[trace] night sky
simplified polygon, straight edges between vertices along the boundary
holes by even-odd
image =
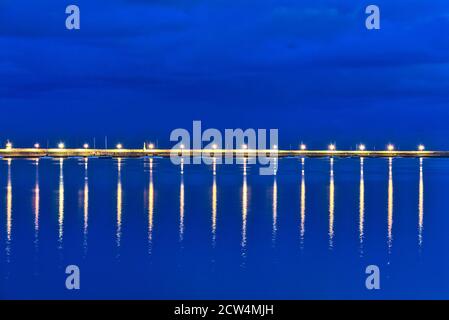
[[[147,0],[32,1],[0,0],[0,143],[10,139],[17,145],[31,145],[37,141],[53,145],[62,138],[70,148],[97,137],[97,147],[107,134],[111,143],[120,141],[127,147],[141,147],[143,140],[158,141],[159,146],[171,146],[169,135],[174,128],[191,128],[193,120],[202,120],[204,128],[278,128],[280,147],[296,147],[302,140],[312,148],[322,148],[334,140],[339,148],[353,148],[362,141],[370,148],[383,149],[389,141],[404,149],[415,149],[418,143],[425,143],[428,149],[449,149],[449,2],[445,0],[378,0],[374,2],[330,0],[291,1],[275,0],[201,1]],[[379,5],[381,12],[381,30],[365,29],[365,7],[370,4]],[[81,12],[81,30],[65,29],[65,7],[71,4],[79,5]]]

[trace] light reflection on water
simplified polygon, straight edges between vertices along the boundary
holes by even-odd
[[[243,259],[245,260],[247,254],[246,250],[247,242],[247,225],[248,203],[248,190],[246,172],[246,161],[245,163],[245,169],[243,178],[242,193],[242,198],[241,202],[242,210],[242,221],[241,242],[241,248],[242,246],[241,254]]]
[[[418,240],[420,248],[422,246],[423,238],[423,231],[424,209],[424,191],[423,170],[423,160],[421,157],[419,160],[419,191],[418,210],[419,214],[418,233]]]
[[[216,244],[216,237],[217,219],[217,200],[218,202],[217,195],[217,186],[215,173],[215,169],[214,168],[214,173],[212,189],[212,220],[212,244],[214,248]]]
[[[84,161],[84,180],[83,201],[83,235],[84,255],[88,254],[87,253],[87,248],[88,242],[87,244],[88,230],[89,208],[89,192],[88,171],[88,159],[87,157]]]
[[[334,246],[334,222],[335,218],[334,213],[335,206],[334,199],[335,192],[334,179],[334,160],[332,157],[330,160],[330,173],[329,194],[329,247],[331,250]]]
[[[58,224],[59,228],[58,237],[59,247],[61,250],[63,245],[64,223],[64,165],[62,157],[59,161],[59,166],[60,170],[59,177],[58,201]]]
[[[35,235],[36,242],[38,241],[39,221],[39,207],[40,199],[39,178],[39,160],[36,160],[36,174],[34,192],[34,225],[36,234]]]
[[[184,237],[184,208],[185,204],[184,193],[184,183],[183,176],[181,176],[180,180],[179,199],[179,238],[181,242],[183,241]]]
[[[34,237],[35,250],[37,254],[37,252],[39,247],[39,222],[40,198],[39,177],[39,160],[37,159],[35,163],[36,168],[35,173],[35,184],[33,192],[34,200],[33,199],[34,221],[34,232],[35,230]]]
[[[120,157],[117,161],[117,188],[116,195],[117,199],[116,208],[117,219],[116,238],[116,242],[118,250],[118,255],[120,255],[121,238],[122,234],[122,200],[123,202],[121,175],[121,161]]]
[[[388,204],[387,208],[388,214],[388,243],[389,253],[391,253],[391,251],[393,243],[393,163],[392,165],[393,159],[389,157],[388,176]]]
[[[277,212],[278,208],[277,201],[278,195],[276,178],[275,177],[273,181],[272,200],[272,218],[273,222],[272,231],[272,240],[274,246],[276,242],[277,230]]]
[[[306,208],[306,194],[305,173],[305,159],[301,157],[301,178],[300,199],[300,232],[301,248],[303,248],[304,242],[305,230]]]
[[[363,255],[364,226],[365,204],[365,194],[364,173],[364,158],[360,158],[360,174],[359,195],[359,227],[360,249],[360,254]]]
[[[51,263],[51,239],[57,235],[58,245],[53,247],[72,258],[71,263],[86,263],[91,260],[96,265],[117,260],[126,263],[125,257],[134,257],[144,265],[144,257],[150,255],[161,264],[158,270],[170,270],[170,264],[180,264],[179,256],[168,259],[155,253],[157,248],[166,255],[176,255],[176,248],[184,248],[190,264],[198,260],[198,272],[212,277],[202,265],[212,250],[216,267],[222,265],[225,270],[236,277],[242,269],[263,277],[270,267],[269,261],[277,259],[300,268],[297,263],[308,264],[311,270],[319,270],[324,248],[329,256],[342,257],[338,261],[364,261],[370,257],[373,264],[386,254],[385,260],[402,264],[400,252],[404,253],[404,240],[414,236],[415,246],[406,248],[409,253],[419,250],[426,259],[424,241],[429,246],[434,243],[431,224],[427,224],[424,233],[424,178],[423,159],[306,159],[291,159],[279,160],[274,176],[259,176],[245,158],[240,166],[219,165],[212,161],[212,174],[201,166],[183,165],[181,171],[165,159],[149,158],[143,166],[141,160],[128,160],[124,166],[123,160],[83,159],[83,166],[75,167],[71,159],[58,159],[58,171],[51,168],[46,160],[32,160],[33,170],[26,170],[26,160],[7,160],[3,188],[6,192],[4,203],[3,235],[5,252],[2,263],[25,265],[27,238],[27,222],[31,225],[33,231],[28,233],[36,255],[44,254]],[[414,219],[414,235],[405,230],[406,226],[398,213],[410,197],[418,207],[418,225]],[[83,214],[76,218],[73,207],[74,188],[83,197],[78,207]],[[436,185],[441,176],[431,172],[426,175],[426,189]],[[147,255],[139,254],[140,238],[146,239]],[[114,258],[107,258],[111,244],[109,238],[116,244]],[[291,277],[300,276],[289,270],[286,263],[281,273]],[[144,207],[145,221],[139,222],[137,213]],[[32,192],[27,201],[23,194],[27,185]],[[5,269],[4,278],[15,272],[13,268]],[[394,246],[393,252],[393,208],[395,213]],[[143,204],[136,202],[139,196],[146,195]],[[142,226],[147,236],[138,236]],[[26,213],[27,208],[32,210],[32,220]],[[271,242],[271,254],[264,246]],[[425,214],[432,216],[441,211],[432,211]],[[385,223],[387,227],[387,243],[385,246]],[[402,214],[402,219],[411,219],[410,215]],[[299,252],[305,256],[295,261]],[[428,159],[426,166],[437,160]],[[382,215],[387,206],[387,219]],[[236,241],[239,249],[232,251]],[[115,233],[108,235],[109,226]],[[312,259],[310,251],[318,255]],[[165,274],[159,275],[161,284]],[[124,192],[128,201],[122,201]],[[238,260],[232,253],[238,251]],[[82,254],[77,256],[78,245]],[[232,278],[226,278],[229,283],[233,283]],[[186,211],[188,224],[185,229]],[[206,230],[206,239],[201,238]],[[240,236],[236,237],[238,227]]]
[[[11,252],[12,230],[12,225],[13,221],[12,212],[12,188],[11,171],[12,161],[13,160],[9,159],[7,161],[8,165],[7,182],[6,191],[7,189],[6,200],[6,231],[7,235],[6,248],[6,259],[9,264],[10,260]]]
[[[149,179],[148,196],[148,238],[149,250],[149,254],[151,254],[152,250],[153,233],[154,211],[154,193],[153,176],[153,172],[152,168],[153,164],[153,159],[150,159],[150,175]]]

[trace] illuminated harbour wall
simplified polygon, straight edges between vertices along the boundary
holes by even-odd
[[[112,157],[116,158],[127,157],[133,158],[153,156],[168,157],[173,153],[184,156],[205,156],[216,157],[220,156],[247,157],[257,156],[282,157],[300,156],[305,157],[370,157],[374,158],[379,157],[449,157],[449,151],[434,151],[424,150],[421,146],[416,150],[396,150],[390,144],[386,150],[368,150],[364,148],[360,148],[357,150],[337,150],[334,145],[330,145],[327,150],[310,150],[304,149],[292,150],[268,149],[264,150],[256,149],[152,149],[145,148],[139,149],[125,149],[120,146],[114,149],[69,148],[66,148],[62,145],[57,148],[17,148],[7,147],[0,150],[0,157],[7,158],[30,158],[53,157]]]

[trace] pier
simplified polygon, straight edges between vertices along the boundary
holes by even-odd
[[[122,149],[110,149],[62,148],[6,148],[0,150],[0,157],[7,158],[35,158],[52,157],[56,158],[79,157],[120,158],[135,158],[156,156],[159,157],[169,157],[172,153],[179,156],[190,157],[197,157],[201,156],[210,157],[255,157],[259,156],[272,157],[334,157],[358,157],[369,158],[398,157],[449,158],[449,151],[405,150],[381,150],[377,151],[371,150],[277,150],[269,149],[265,150],[239,149]]]

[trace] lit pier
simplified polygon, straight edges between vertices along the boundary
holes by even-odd
[[[154,156],[165,157],[169,157],[172,153],[179,156],[192,157],[198,156],[215,157],[254,157],[258,156],[275,157],[359,157],[367,158],[388,157],[445,157],[449,158],[449,151],[431,151],[425,150],[421,147],[417,150],[398,150],[390,148],[386,150],[369,150],[362,148],[355,150],[337,150],[333,147],[326,150],[307,150],[301,148],[297,150],[287,150],[269,149],[265,150],[247,149],[162,149],[126,149],[122,147],[113,149],[68,148],[62,145],[57,148],[14,148],[9,145],[6,148],[0,149],[0,157],[7,158],[33,158],[52,157],[56,158],[79,157],[120,158],[134,158]]]

